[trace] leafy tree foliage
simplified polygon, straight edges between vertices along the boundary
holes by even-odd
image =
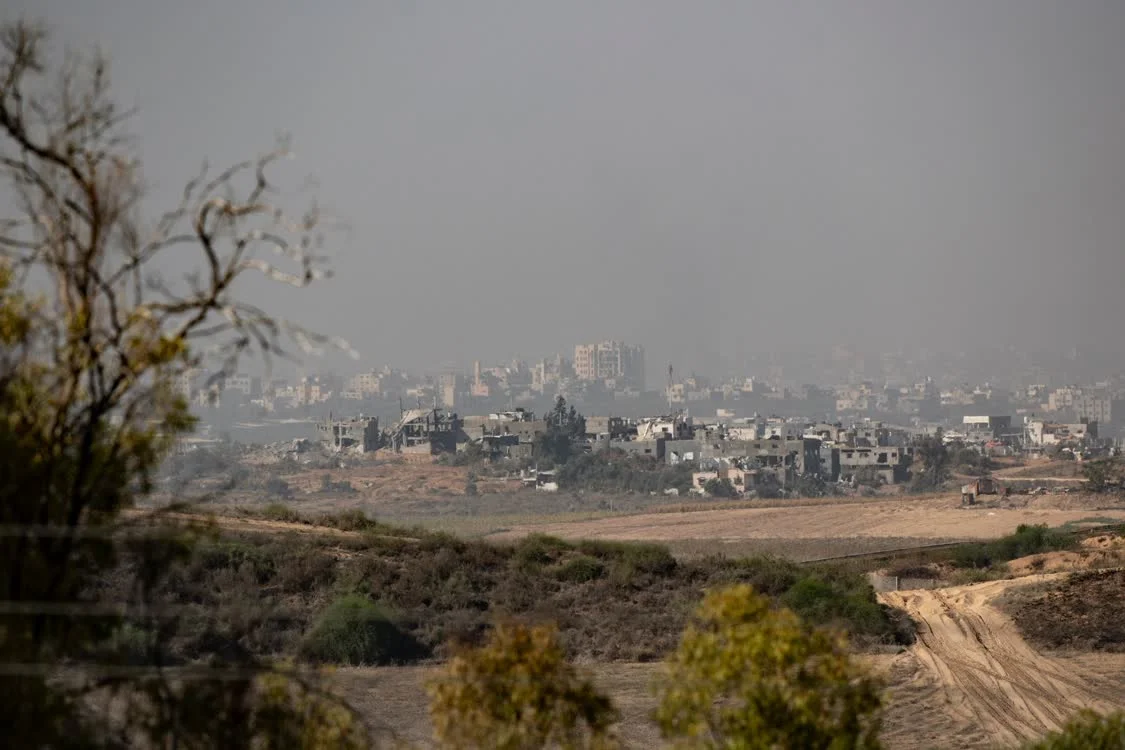
[[[265,674],[258,679],[257,688],[260,698],[248,734],[255,739],[256,746],[269,750],[284,750],[291,748],[362,750],[369,745],[365,728],[348,709],[334,700],[327,700],[281,671],[273,674]]]
[[[585,418],[579,414],[573,405],[568,406],[564,396],[557,396],[555,405],[547,418],[548,423],[566,433],[574,440],[581,440],[585,434]]]
[[[538,750],[542,748],[617,748],[611,728],[617,716],[611,702],[566,660],[554,627],[502,624],[493,630],[487,643],[479,648],[465,648],[453,657],[441,674],[428,685],[436,740],[440,747],[461,750]]]
[[[1094,492],[1102,492],[1113,486],[1120,486],[1125,473],[1119,460],[1111,458],[1084,461],[1080,467],[1088,489]]]
[[[853,662],[842,637],[828,630],[808,626],[789,610],[772,610],[768,601],[748,586],[739,585],[709,593],[700,606],[694,622],[686,629],[678,651],[671,657],[659,686],[659,703],[655,716],[664,737],[679,747],[741,749],[790,747],[813,748],[877,748],[881,699],[879,683]]]
[[[949,452],[940,429],[936,435],[923,437],[915,445],[915,463],[920,464],[913,472],[913,487],[917,490],[939,489],[949,478],[951,473]]]
[[[619,450],[608,450],[574,456],[559,469],[557,477],[561,487],[597,492],[618,493],[634,492],[638,493],[661,492],[672,488],[685,493],[691,488],[692,474],[690,466],[683,464],[668,466],[649,456],[631,456]]]
[[[774,499],[782,497],[783,489],[778,478],[776,473],[772,471],[763,471],[759,476],[758,483],[755,492],[758,498],[765,499]]]
[[[10,745],[24,747],[123,747],[170,743],[180,747],[278,746],[277,738],[310,735],[317,693],[303,689],[300,675],[275,673],[291,690],[271,694],[262,681],[272,670],[250,658],[217,655],[200,670],[167,670],[165,641],[177,620],[151,607],[156,587],[190,552],[205,530],[174,522],[166,513],[124,514],[155,487],[156,470],[172,443],[194,423],[174,386],[180,377],[205,364],[194,344],[206,338],[221,372],[250,348],[270,356],[280,354],[285,324],[239,299],[236,283],[249,272],[301,287],[316,277],[316,215],[293,221],[265,200],[270,184],[266,174],[280,152],[189,183],[180,202],[152,223],[139,216],[144,193],[138,162],[122,127],[126,116],[111,100],[106,60],[73,56],[62,66],[50,65],[45,31],[29,23],[0,25],[0,172],[12,214],[0,218],[0,556],[0,600],[8,605],[0,619],[0,724]],[[100,601],[98,589],[109,571],[122,569],[136,575],[129,602]],[[177,283],[156,273],[160,258],[175,253],[181,264],[191,262],[193,250],[198,273]],[[256,255],[263,245],[294,264],[289,272]]]
[[[349,594],[334,601],[322,615],[308,636],[302,650],[305,656],[314,660],[354,665],[406,663],[417,659],[425,654],[425,649],[413,638],[399,628],[388,614],[368,598],[358,594]]]
[[[1041,739],[1024,745],[1025,750],[1119,750],[1125,746],[1125,712],[1120,711],[1104,716],[1091,711],[1083,711],[1065,725],[1061,731],[1052,733]]]
[[[949,448],[949,460],[951,465],[957,468],[960,472],[971,475],[985,476],[993,470],[993,463],[989,456],[960,442],[955,442]]]
[[[704,490],[708,496],[719,498],[734,498],[738,496],[738,492],[729,478],[725,477],[720,478],[716,477],[707,481],[704,486]]]
[[[574,444],[583,439],[585,432],[585,418],[576,411],[575,407],[567,405],[565,398],[559,395],[554,408],[545,416],[546,430],[536,438],[534,445],[535,457],[547,464],[559,466],[566,464],[574,454]]]
[[[990,541],[963,545],[955,550],[952,561],[955,566],[966,568],[987,568],[995,564],[1005,562],[1030,555],[1051,551],[1074,548],[1079,543],[1074,534],[1050,528],[1045,524],[1034,525],[1020,524],[1012,534]]]
[[[798,475],[794,480],[792,486],[792,490],[797,497],[809,498],[836,495],[841,494],[839,488],[834,484],[829,484],[819,477],[807,475]]]

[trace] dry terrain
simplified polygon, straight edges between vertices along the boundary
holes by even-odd
[[[434,669],[425,667],[343,668],[334,675],[340,690],[351,705],[385,736],[401,739],[420,747],[430,747],[430,729],[424,683]],[[946,738],[966,736],[964,729],[942,711],[936,700],[936,680],[929,681],[919,673],[910,654],[866,657],[874,669],[886,676],[891,686],[892,701],[885,717],[884,737],[890,748],[953,747],[958,743],[942,744]],[[593,664],[586,667],[600,688],[610,694],[621,715],[618,732],[628,748],[664,747],[658,731],[649,719],[656,702],[651,688],[661,667],[658,663]],[[920,724],[917,719],[918,711],[926,711],[926,719]]]
[[[1125,600],[1125,569],[1119,566],[1111,569],[1088,570],[1037,586],[1022,587],[1000,601],[999,606],[1011,616],[1025,637],[1037,646],[1047,649],[1064,649],[1103,652],[1125,652],[1125,621],[1122,617],[1122,605]]]
[[[536,532],[567,538],[668,541],[681,540],[707,540],[727,543],[755,539],[819,539],[909,537],[924,542],[928,540],[996,538],[1012,532],[1019,524],[1046,524],[1052,527],[1083,522],[1095,517],[1102,521],[1125,521],[1125,506],[1117,497],[1073,494],[1063,495],[1017,496],[1008,501],[967,508],[960,507],[960,495],[947,494],[841,503],[808,503],[798,500],[771,507],[672,513],[656,512],[581,521],[530,523],[511,527],[495,534],[493,538],[512,538]]]
[[[1125,702],[1125,660],[1098,658],[1102,664],[1095,670],[1089,669],[1089,660],[1059,657],[1038,652],[1023,639],[1014,623],[990,602],[1011,588],[1045,582],[1068,574],[1050,574],[936,590],[880,593],[883,602],[906,610],[918,624],[918,642],[908,651],[919,667],[911,681],[919,681],[923,705],[940,705],[952,724],[935,734],[922,721],[913,729],[902,727],[902,745],[926,746],[938,741],[948,746],[948,738],[956,738],[955,747],[1012,745],[1059,728],[1071,715],[1084,708],[1110,712]]]
[[[919,641],[910,650],[891,655],[862,656],[887,679],[890,697],[882,734],[888,748],[984,748],[1013,745],[1056,728],[1072,713],[1085,707],[1109,711],[1125,702],[1125,654],[1040,653],[1027,644],[1009,619],[990,603],[1010,589],[1059,579],[1059,575],[1038,576],[929,591],[897,592],[883,595],[885,603],[906,609],[919,623]],[[411,668],[343,669],[334,675],[344,696],[372,723],[389,734],[426,747],[430,736],[424,683],[432,668]],[[650,664],[600,664],[587,667],[597,683],[613,697],[623,716],[618,730],[629,747],[662,747],[658,734],[647,718],[654,705],[651,687],[660,665]]]
[[[369,502],[379,503],[411,496],[459,496],[464,494],[469,472],[469,468],[442,465],[428,461],[408,461],[394,458],[385,460],[381,458],[367,461],[358,466],[342,469],[312,470],[284,477],[296,493],[315,493],[321,487],[322,479],[326,474],[334,482],[350,482],[358,499]],[[476,481],[480,493],[513,491],[519,488],[519,482],[500,478],[479,477]]]
[[[1077,549],[1055,551],[1036,554],[1010,561],[1008,565],[1009,574],[1014,577],[1038,573],[1065,572],[1119,567],[1125,564],[1125,537],[1113,535],[1100,535],[1082,539]]]
[[[1025,465],[1001,468],[994,472],[993,476],[1001,481],[1018,479],[1036,481],[1076,482],[1082,479],[1081,463],[1073,460],[1045,460],[1031,462]]]

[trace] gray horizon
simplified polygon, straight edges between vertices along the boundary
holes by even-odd
[[[15,0],[6,17],[43,18],[58,32],[59,46],[106,49],[120,102],[140,109],[132,125],[157,207],[170,201],[205,159],[218,166],[264,151],[279,131],[290,132],[298,159],[284,169],[288,182],[315,175],[321,201],[350,228],[332,237],[334,280],[298,293],[253,286],[254,299],[314,329],[348,338],[368,365],[436,369],[573,351],[575,343],[615,338],[645,345],[650,380],[673,361],[679,371],[732,371],[753,352],[829,350],[836,344],[864,350],[1083,349],[1120,353],[1125,238],[1125,2],[1031,0],[924,2],[621,2],[416,4],[341,0],[317,11],[293,0],[175,3],[128,0]]]

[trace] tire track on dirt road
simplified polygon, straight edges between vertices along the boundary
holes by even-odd
[[[1012,622],[988,602],[1011,586],[1053,579],[1058,575],[1044,575],[943,589],[880,593],[883,603],[905,610],[917,623],[917,641],[911,650],[919,663],[939,678],[948,709],[959,721],[979,727],[997,743],[1012,745],[1057,729],[1076,712],[1087,707],[1101,712],[1115,709],[1120,699],[1113,689],[1084,678],[1062,662],[1039,653],[1025,642]]]

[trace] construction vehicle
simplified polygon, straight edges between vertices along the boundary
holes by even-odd
[[[963,485],[961,489],[962,501],[962,505],[973,505],[979,495],[998,495],[997,486],[991,477],[981,477],[968,484]]]

